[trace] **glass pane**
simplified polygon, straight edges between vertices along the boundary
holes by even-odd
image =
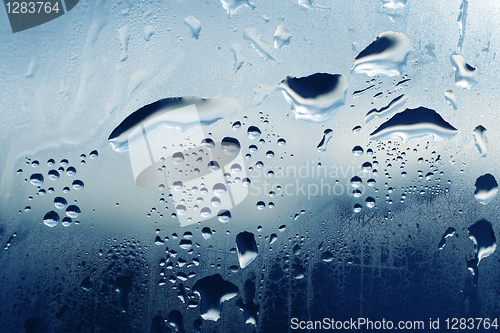
[[[9,2],[0,12],[0,130],[0,239],[4,248],[0,260],[0,318],[4,332],[286,332],[333,328],[348,331],[369,331],[381,329],[466,330],[497,330],[498,304],[498,208],[499,92],[496,83],[500,4],[459,1],[434,3],[400,0],[354,0],[346,2],[297,0],[274,2],[239,0],[194,2],[182,1],[73,1],[33,3]],[[54,16],[39,17],[38,9]]]

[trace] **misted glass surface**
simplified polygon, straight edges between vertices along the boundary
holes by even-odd
[[[371,332],[381,330],[458,331],[498,332],[500,328],[500,257],[496,247],[499,224],[498,192],[500,137],[499,59],[500,5],[497,1],[311,0],[111,1],[81,1],[55,20],[13,34],[6,11],[0,9],[0,296],[0,332],[265,332],[328,331]]]

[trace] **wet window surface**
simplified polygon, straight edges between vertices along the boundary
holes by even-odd
[[[296,1],[218,0],[197,3],[181,1],[65,1],[64,14],[48,22],[13,34],[6,10],[0,9],[0,300],[1,332],[286,332],[331,330],[366,332],[387,329],[431,331],[499,331],[500,259],[496,244],[499,231],[498,184],[500,110],[499,89],[499,3],[458,0],[433,3],[408,0]]]

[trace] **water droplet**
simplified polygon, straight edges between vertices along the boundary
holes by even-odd
[[[231,219],[231,214],[229,210],[228,210],[222,209],[224,210],[220,210],[217,215],[220,222],[223,223],[228,223]]]
[[[30,206],[26,206],[24,210],[25,212],[29,212],[31,209],[31,207]]]
[[[193,16],[189,16],[185,18],[184,17],[184,21],[189,28],[191,35],[192,38],[198,39],[200,34],[201,29],[202,27],[201,22],[194,17]]]
[[[254,235],[253,233],[247,232],[246,231],[238,234],[236,238],[237,249],[239,264],[242,269],[246,267],[254,261],[258,254],[258,250]]]
[[[361,212],[362,208],[363,207],[359,204],[355,204],[353,209],[354,213],[358,213]]]
[[[98,156],[98,152],[97,150],[93,150],[89,155],[91,159],[95,160]]]
[[[202,140],[201,143],[204,146],[208,149],[211,150],[214,148],[215,148],[215,144],[213,140],[209,138],[206,138]]]
[[[368,112],[365,117],[365,123],[367,123],[371,121],[376,118],[382,118],[392,113],[404,105],[408,99],[408,97],[404,94],[401,95],[395,98],[387,105],[379,109],[373,109]]]
[[[208,227],[204,227],[202,230],[202,234],[203,238],[208,239],[210,239],[212,235],[212,232],[210,228]]]
[[[265,203],[262,201],[257,202],[257,206],[256,204],[258,210],[262,210],[265,209]]]
[[[348,86],[346,76],[338,74],[316,73],[306,77],[296,78],[288,75],[277,87],[283,94],[286,100],[290,103],[295,114],[296,119],[300,119],[311,122],[323,122],[332,118],[345,104],[347,90]]]
[[[79,190],[83,189],[84,185],[83,181],[79,180],[74,180],[76,181],[73,181],[72,185],[75,190]]]
[[[445,98],[448,104],[455,110],[457,110],[457,98],[455,94],[452,90],[449,90],[445,92]]]
[[[38,174],[32,174],[30,178],[30,183],[35,186],[41,186],[43,184],[44,178],[42,174],[36,173]]]
[[[383,75],[391,76],[400,75],[406,64],[408,53],[414,50],[411,43],[407,36],[402,33],[388,31],[382,33],[367,47],[357,55],[353,64],[352,71],[356,73],[364,73],[370,76]]]
[[[232,165],[230,169],[231,173],[236,174],[234,175],[241,173],[242,169],[242,167],[238,164],[236,163]]]
[[[227,191],[227,187],[223,184],[222,183],[218,183],[213,186],[213,192],[215,196],[220,197],[221,197],[225,195]]]
[[[372,164],[370,162],[366,162],[362,164],[362,171],[365,172],[370,172],[372,169]]]
[[[212,206],[216,207],[220,205],[221,204],[221,200],[219,198],[215,197],[214,196],[211,200],[211,202]]]
[[[381,125],[373,132],[369,135],[371,140],[384,140],[397,138],[401,139],[405,144],[414,140],[420,140],[432,136],[434,140],[439,141],[450,139],[457,133],[457,129],[444,120],[436,111],[424,107],[420,107],[415,109],[408,109],[395,115],[390,119]]]
[[[48,172],[49,178],[53,181],[57,181],[60,177],[60,175],[58,171],[56,170],[51,170]]]
[[[455,71],[455,81],[456,85],[463,89],[470,89],[477,84],[477,73],[476,69],[467,64],[463,56],[454,53],[451,57],[451,62],[453,67]]]
[[[363,148],[360,146],[355,146],[352,150],[353,155],[357,157],[362,156],[364,152]]]
[[[172,157],[174,164],[177,165],[182,164],[184,161],[185,160],[184,155],[182,152],[177,152],[173,154]]]
[[[31,163],[32,167],[38,167],[39,165],[39,161],[35,160]]]
[[[395,9],[401,8],[405,6],[407,0],[381,0],[383,6],[388,8]]]
[[[286,144],[286,140],[282,138],[279,138],[277,142],[279,146],[285,146]]]
[[[477,178],[475,185],[476,189],[474,195],[477,201],[485,205],[489,203],[496,195],[498,191],[498,184],[494,176],[488,173]]]
[[[362,183],[362,179],[358,176],[355,176],[351,178],[350,183],[352,187],[357,188],[361,187]]]
[[[81,213],[81,211],[78,206],[74,205],[71,205],[67,207],[66,211],[66,215],[71,218],[77,218]]]
[[[375,205],[375,199],[372,197],[367,197],[365,201],[367,207],[369,208],[373,208]]]
[[[210,216],[211,214],[211,209],[207,207],[205,207],[201,209],[200,214],[202,217],[206,218]]]
[[[201,299],[200,304],[200,315],[204,320],[217,321],[220,317],[223,302],[229,300],[237,295],[239,290],[237,286],[230,282],[222,279],[221,275],[217,274],[211,276],[207,276],[197,281],[192,288],[193,292],[199,295]]]
[[[253,3],[248,0],[221,0],[222,5],[225,10],[226,10],[229,17],[231,17],[243,9],[249,7],[253,9],[255,6]]]
[[[323,137],[320,143],[318,144],[317,149],[318,152],[325,152],[327,148],[327,145],[330,140],[333,136],[333,132],[332,129],[326,129],[324,132]]]
[[[47,165],[50,166],[56,165],[55,164],[55,160],[54,159],[50,159],[47,161]]]
[[[230,156],[235,156],[240,152],[241,146],[238,140],[234,138],[230,137],[226,137],[222,139],[221,144],[222,151],[223,151],[225,155]]]
[[[279,50],[280,50],[285,46],[289,45],[290,44],[290,40],[292,36],[290,32],[289,31],[285,29],[283,25],[279,25],[276,30],[274,36],[274,47]]]
[[[171,185],[173,185],[173,189],[176,191],[182,191],[183,187],[183,185],[182,181],[176,181]]]
[[[329,262],[333,261],[334,258],[332,253],[328,251],[325,251],[327,252],[322,253],[321,258],[324,262]]]
[[[476,146],[481,156],[481,158],[485,158],[487,155],[487,145],[486,132],[486,128],[481,125],[479,125],[474,129],[473,134],[475,141]]]
[[[247,131],[248,136],[250,139],[255,140],[259,138],[261,134],[261,132],[259,128],[255,126],[250,126]]]
[[[362,127],[358,125],[359,126],[355,126],[352,130],[352,133],[355,134],[356,134],[360,131]]]
[[[72,223],[72,219],[68,217],[64,217],[62,220],[62,225],[65,227],[67,227],[71,225]]]
[[[56,197],[54,200],[55,207],[58,209],[62,209],[66,208],[67,204],[67,202],[65,198],[61,197]]]
[[[208,170],[212,171],[213,172],[220,170],[220,167],[218,162],[214,161],[210,161],[207,166]]]
[[[478,266],[481,260],[489,256],[495,251],[496,247],[496,238],[491,223],[484,219],[482,219],[474,224],[468,228],[469,236],[474,244],[475,259],[471,260],[468,264],[468,268],[471,270],[474,275],[474,285],[477,285],[479,272],[478,270]]]
[[[237,121],[233,123],[232,128],[233,130],[237,130],[241,128],[241,122],[239,121]]]
[[[176,208],[177,213],[180,215],[184,215],[186,212],[186,206],[182,205],[177,205]]]
[[[449,227],[445,232],[443,235],[441,240],[438,245],[438,249],[441,250],[445,247],[446,243],[446,239],[454,236],[456,231],[456,229],[452,227]]]
[[[76,173],[76,168],[73,167],[73,166],[69,166],[71,167],[68,167],[66,171],[67,175],[71,177],[75,175]]]
[[[44,217],[44,224],[50,227],[54,227],[58,224],[59,220],[60,219],[58,214],[54,211],[49,211],[51,212],[46,213]]]
[[[253,27],[249,27],[244,30],[243,35],[244,39],[250,43],[255,49],[261,57],[267,60],[272,59],[270,60],[275,60],[273,55],[273,50],[270,44],[262,39],[260,35],[257,34],[257,30]]]

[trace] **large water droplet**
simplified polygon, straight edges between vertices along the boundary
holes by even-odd
[[[75,190],[80,190],[84,188],[84,184],[83,181],[79,180],[74,180],[76,181],[73,181],[72,185]]]
[[[231,214],[229,210],[228,210],[222,209],[224,210],[220,210],[217,215],[220,222],[223,223],[228,223],[231,219]]]
[[[183,19],[187,26],[188,25],[191,35],[192,38],[198,39],[199,37],[202,26],[200,21],[198,20],[193,16],[189,16]]]
[[[66,208],[67,204],[67,202],[65,198],[61,197],[56,197],[54,200],[55,207],[58,209],[62,209]]]
[[[43,184],[44,178],[42,174],[36,173],[37,174],[32,174],[30,177],[30,183],[35,186],[41,186]]]
[[[362,156],[364,152],[363,148],[360,146],[355,146],[352,150],[353,155],[357,157]]]
[[[46,213],[44,217],[44,224],[50,227],[54,227],[58,224],[59,220],[60,219],[58,214],[54,211],[49,211],[51,212]]]
[[[362,179],[358,176],[355,176],[351,178],[350,183],[352,187],[357,188],[361,187],[362,183]]]
[[[407,36],[402,33],[388,31],[380,34],[371,44],[358,54],[358,55],[355,59],[352,69],[355,73],[364,73],[370,76],[383,75],[391,76],[400,75],[406,64],[408,53],[414,50],[411,43]]]
[[[75,175],[76,173],[76,168],[75,168],[71,166],[67,168],[66,173],[67,175],[71,177]]]
[[[81,213],[81,211],[79,207],[75,205],[71,205],[67,207],[66,211],[66,215],[71,218],[77,218]]]
[[[215,274],[215,275],[204,277],[196,282],[193,287],[193,292],[199,295],[201,299],[200,302],[200,315],[205,320],[217,321],[220,317],[223,302],[236,296],[239,290],[237,286],[228,281],[223,280],[220,274]]]
[[[463,89],[470,89],[477,84],[477,73],[476,69],[467,64],[463,56],[454,53],[451,57],[451,62],[453,67],[455,71],[455,81],[456,85]]]
[[[474,129],[473,134],[475,141],[476,146],[482,158],[485,158],[487,155],[487,145],[486,132],[486,128],[481,125],[479,125]]]
[[[236,238],[237,250],[239,263],[241,268],[247,267],[250,263],[254,261],[258,254],[257,244],[256,243],[255,238],[253,233],[248,232],[244,231],[246,232],[239,233]]]
[[[285,29],[283,25],[279,25],[276,30],[274,34],[274,47],[279,50],[286,46],[290,44],[290,40],[292,36],[290,32],[289,31]]]
[[[494,176],[488,173],[477,178],[475,185],[476,189],[474,195],[477,201],[485,205],[489,203],[496,195],[498,191],[498,184]]]
[[[58,180],[60,177],[60,175],[58,171],[56,170],[50,170],[48,173],[49,179],[53,180],[54,181]]]
[[[210,239],[212,235],[212,232],[210,228],[208,227],[204,227],[202,230],[202,235],[204,239]]]
[[[238,140],[234,138],[230,137],[226,137],[222,139],[221,144],[222,151],[228,156],[235,156],[240,152],[241,146]]]
[[[348,86],[346,76],[339,74],[316,73],[309,76],[298,78],[291,76],[286,77],[277,87],[283,94],[286,100],[290,103],[295,114],[296,119],[300,119],[311,122],[323,122],[332,118],[345,104],[347,90]]]
[[[262,210],[265,209],[265,203],[262,201],[258,201],[256,205],[258,210]]]
[[[218,162],[216,161],[210,161],[207,165],[208,170],[209,170],[213,172],[220,170],[220,166]]]
[[[253,140],[258,139],[260,137],[261,133],[260,129],[258,127],[254,126],[250,126],[247,131],[248,137]]]
[[[184,154],[181,152],[177,152],[172,155],[172,159],[175,165],[178,165],[183,163],[184,161]]]
[[[371,140],[382,140],[398,138],[407,143],[414,140],[420,140],[432,136],[434,140],[439,141],[450,139],[457,133],[457,129],[444,120],[436,111],[424,107],[420,107],[415,109],[408,109],[395,115],[390,119],[381,125],[373,132],[369,135]]]
[[[225,195],[227,191],[227,187],[223,184],[222,183],[218,183],[213,186],[213,192],[217,197],[221,197]]]
[[[206,138],[201,141],[201,144],[208,149],[211,150],[214,148],[215,148],[215,143],[212,139],[208,138]]]

